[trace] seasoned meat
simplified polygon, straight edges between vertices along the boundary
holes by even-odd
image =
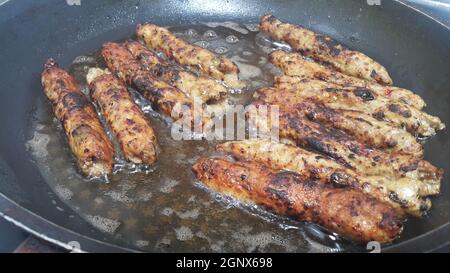
[[[181,90],[191,97],[197,97],[202,98],[203,101],[209,103],[214,103],[222,100],[227,93],[227,89],[221,84],[212,78],[205,76],[197,76],[191,72],[185,70],[180,67],[175,66],[160,58],[156,54],[152,52],[139,42],[135,41],[127,41],[125,44],[132,55],[139,60],[145,67],[147,69],[152,72],[155,76],[160,77],[171,85]]]
[[[353,136],[359,141],[389,152],[397,152],[422,157],[423,153],[422,145],[418,143],[415,137],[396,125],[388,121],[380,121],[368,114],[361,111],[336,109],[330,108],[319,102],[314,102],[311,98],[299,100],[293,92],[284,92],[281,97],[279,90],[272,88],[264,88],[259,90],[254,94],[268,103],[282,105],[285,107],[292,107],[308,117],[311,121],[318,121],[329,126],[342,130]]]
[[[371,176],[343,166],[331,158],[297,147],[281,143],[258,139],[258,140],[233,141],[217,145],[217,149],[231,154],[239,160],[252,161],[264,164],[271,168],[275,169],[293,171],[301,175],[305,178],[316,179],[322,182],[332,184],[338,186],[349,186],[360,190],[372,196],[377,199],[390,205],[398,211],[400,215],[408,214],[415,216],[419,216],[423,214],[423,208],[428,206],[427,201],[419,196],[411,198],[407,200],[393,199],[392,195],[403,196],[399,191],[408,190],[417,191],[417,185],[413,185],[411,188],[404,189],[399,187],[408,187],[410,182],[408,178],[402,178],[379,175],[380,176]]]
[[[158,79],[149,71],[145,69],[137,59],[135,59],[124,45],[109,42],[104,44],[102,50],[102,55],[111,71],[122,80],[134,88],[153,104],[157,111],[175,120],[182,118],[186,114],[189,114],[193,123],[198,123],[204,126],[210,126],[211,122],[210,118],[202,110],[202,106],[194,108],[194,101],[183,92],[163,81]],[[190,110],[185,113],[185,109]]]
[[[317,122],[313,122],[296,110],[288,107],[284,108],[280,104],[279,115],[279,134],[281,138],[286,138],[294,140],[297,145],[314,151],[332,158],[345,167],[370,176],[387,176],[396,179],[405,177],[409,179],[401,180],[408,184],[402,185],[398,182],[399,192],[397,197],[401,200],[407,200],[421,196],[425,196],[439,193],[440,183],[443,175],[443,171],[424,160],[418,159],[410,155],[394,154],[386,153],[357,141],[352,137],[342,131],[333,128],[329,128]],[[271,126],[266,119],[261,119],[257,118],[249,121],[255,123],[257,127]],[[257,107],[266,104],[266,102],[256,100],[251,104]]]
[[[72,152],[76,158],[78,165],[84,174],[88,176],[99,177],[112,173],[114,150],[113,145],[107,136],[97,116],[94,108],[83,93],[79,89],[73,77],[59,67],[53,59],[49,59],[44,66],[41,79],[45,94],[50,101],[53,107],[53,111],[56,117],[62,124]]]
[[[392,80],[383,66],[361,52],[350,50],[328,36],[316,33],[300,26],[282,22],[270,14],[261,17],[260,26],[260,31],[268,35],[273,39],[282,41],[287,43],[295,50],[306,56],[310,57],[321,62],[329,64],[341,72],[348,75],[358,77],[364,79],[378,82],[382,84],[392,84]]]
[[[168,57],[173,59],[182,65],[187,65],[196,67],[204,74],[225,82],[229,86],[236,89],[240,89],[244,87],[244,83],[238,79],[239,70],[236,64],[229,59],[224,57],[219,57],[207,49],[191,44],[176,36],[168,30],[153,24],[144,24],[142,25],[138,25],[136,30],[137,36],[145,42],[147,46],[157,51],[161,51]]]
[[[305,179],[293,172],[284,171],[278,172],[259,164],[243,162],[236,163],[224,159],[202,158],[192,167],[198,179],[208,187],[218,192],[231,196],[244,202],[260,205],[276,213],[288,216],[301,221],[309,221],[323,226],[329,230],[337,233],[346,238],[361,242],[376,241],[384,243],[393,241],[402,232],[402,223],[392,208],[357,190],[350,188],[334,188],[314,180]]]
[[[102,115],[108,123],[118,142],[125,158],[133,163],[150,165],[156,161],[156,150],[157,142],[155,133],[142,111],[135,103],[128,92],[127,88],[123,82],[105,71],[97,68],[91,68],[88,73],[87,78],[91,92],[92,99],[99,105]]]
[[[379,120],[386,120],[395,124],[399,127],[404,127],[414,135],[418,134],[425,137],[431,136],[435,134],[437,130],[443,130],[445,126],[438,117],[432,116],[413,107],[400,103],[393,103],[383,97],[378,96],[369,90],[364,88],[352,87],[345,87],[317,80],[301,79],[297,77],[283,76],[275,78],[275,87],[282,92],[293,92],[301,100],[306,98],[310,98],[327,106],[333,109],[341,109],[365,112]]]
[[[298,76],[301,78],[316,79],[339,85],[350,87],[350,86],[359,87],[371,90],[373,92],[378,96],[386,98],[393,102],[400,102],[405,103],[420,110],[426,105],[423,99],[418,95],[409,90],[397,87],[381,85],[375,82],[362,79],[344,74],[315,62],[306,60],[299,54],[294,52],[290,53],[282,50],[275,50],[269,56],[270,62],[277,66],[288,76]]]

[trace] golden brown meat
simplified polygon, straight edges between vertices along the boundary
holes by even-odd
[[[125,44],[132,55],[139,60],[145,67],[147,69],[152,72],[155,76],[160,77],[171,85],[179,89],[192,97],[199,97],[206,103],[210,103],[212,104],[221,101],[227,93],[227,89],[221,84],[212,78],[205,76],[197,76],[191,72],[184,70],[180,67],[177,67],[160,58],[139,42],[135,41],[127,41]]]
[[[199,125],[210,126],[211,122],[210,117],[203,112],[201,105],[197,108],[194,107],[194,101],[183,92],[163,81],[159,80],[141,65],[139,61],[135,59],[124,45],[109,42],[104,44],[102,50],[102,55],[111,71],[118,77],[141,93],[147,99],[152,102],[157,111],[175,120],[181,119],[184,115],[190,115],[193,124],[195,119]],[[184,109],[188,110],[187,114]]]
[[[386,70],[383,66],[361,52],[351,50],[341,45],[330,37],[325,35],[315,33],[300,26],[282,22],[271,15],[265,15],[261,17],[260,26],[260,30],[274,39],[286,42],[295,50],[300,52],[304,55],[314,59],[331,65],[338,70],[345,74],[389,85],[392,84],[392,80]]]
[[[368,194],[377,199],[390,205],[398,211],[400,215],[407,214],[420,217],[423,213],[422,209],[428,206],[421,196],[414,197],[407,200],[393,199],[393,193],[398,196],[403,196],[399,191],[409,190],[418,192],[416,183],[411,187],[409,185],[411,181],[407,178],[395,178],[388,176],[371,176],[364,173],[359,173],[349,168],[346,168],[330,158],[304,149],[293,146],[266,140],[245,140],[228,142],[218,145],[217,149],[231,154],[239,160],[252,161],[264,164],[271,168],[275,169],[293,171],[300,174],[305,178],[316,179],[322,182],[343,186],[349,186],[360,190]],[[409,187],[401,189],[400,187]]]
[[[59,67],[53,59],[49,59],[45,64],[41,79],[45,94],[52,104],[54,113],[57,118],[62,124],[66,134],[72,152],[76,158],[79,166],[83,173],[88,176],[99,177],[112,173],[114,150],[113,145],[107,136],[97,116],[94,108],[85,96],[79,89],[73,77]]]
[[[386,120],[395,124],[400,128],[404,127],[413,134],[418,134],[425,137],[431,136],[435,134],[437,130],[443,130],[445,126],[438,117],[432,116],[415,108],[402,103],[393,103],[383,97],[378,96],[369,89],[354,87],[345,87],[317,80],[300,79],[299,77],[281,76],[275,78],[275,87],[282,92],[293,92],[301,100],[309,98],[324,104],[328,107],[335,109],[352,110],[367,113],[375,118],[379,120]]]
[[[167,56],[177,61],[179,64],[193,66],[199,68],[203,73],[216,79],[224,81],[229,86],[236,89],[240,89],[244,87],[244,83],[238,79],[239,70],[236,64],[229,59],[224,57],[219,57],[207,49],[191,44],[176,36],[168,30],[153,24],[144,24],[142,25],[138,25],[136,30],[137,36],[143,40],[147,46],[156,50],[161,51]]]
[[[393,102],[402,102],[407,104],[420,110],[426,105],[423,99],[418,95],[409,90],[397,87],[381,85],[375,82],[362,79],[344,74],[312,61],[305,60],[300,54],[292,52],[288,52],[281,50],[275,50],[269,56],[271,64],[272,63],[278,67],[288,76],[298,76],[302,78],[316,79],[339,85],[350,87],[350,86],[366,88],[372,91],[379,96],[384,97]]]
[[[156,149],[157,142],[155,133],[141,110],[135,103],[128,92],[127,88],[124,83],[116,78],[111,74],[99,68],[91,68],[88,73],[87,78],[91,92],[91,97],[99,106],[103,116],[108,123],[118,142],[119,143],[125,159],[134,163],[150,165],[156,161]]]
[[[301,221],[309,221],[323,226],[332,232],[336,232],[346,238],[361,242],[376,241],[383,243],[390,242],[402,233],[402,223],[392,208],[357,190],[349,188],[333,188],[313,180],[306,180],[296,173],[284,171],[277,172],[256,163],[233,162],[222,159],[207,158],[198,160],[193,169],[199,180],[208,187],[216,191],[233,197],[245,202],[257,204],[279,214],[288,216]]]
[[[321,103],[315,102],[310,98],[302,100],[298,99],[292,92],[284,92],[281,97],[279,90],[272,88],[264,88],[257,91],[254,95],[268,103],[281,105],[295,109],[308,117],[311,121],[318,121],[331,127],[342,130],[349,134],[354,136],[357,140],[388,152],[397,152],[405,154],[410,154],[420,158],[424,155],[422,145],[418,143],[415,137],[401,128],[396,127],[396,125],[387,121],[381,121],[361,111],[350,110],[334,109],[327,107]]]
[[[408,155],[386,153],[361,143],[342,131],[326,127],[319,123],[313,122],[306,118],[303,114],[292,108],[284,108],[280,104],[279,115],[279,130],[280,138],[286,138],[294,140],[298,146],[313,150],[324,155],[331,157],[339,163],[347,168],[351,168],[357,172],[372,176],[385,176],[394,178],[397,180],[404,177],[409,178],[401,181],[408,184],[404,186],[398,183],[398,194],[392,196],[393,199],[406,200],[414,199],[418,196],[425,196],[439,193],[440,184],[443,174],[442,170],[432,165],[428,162]],[[265,119],[256,119],[249,122],[255,122],[258,127],[271,126]],[[252,103],[254,106],[265,105],[266,102],[257,100]],[[429,208],[424,207],[423,211]]]

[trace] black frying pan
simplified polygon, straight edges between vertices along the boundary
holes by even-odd
[[[57,58],[63,67],[67,67],[75,56],[94,50],[106,41],[123,39],[130,36],[138,22],[149,21],[163,25],[180,25],[203,21],[232,21],[242,23],[257,22],[260,15],[269,11],[282,19],[303,25],[332,36],[344,44],[366,53],[387,67],[396,85],[417,91],[428,104],[427,111],[439,117],[450,126],[450,31],[448,27],[400,2],[383,0],[380,6],[369,6],[366,1],[258,1],[254,0],[164,1],[81,1],[81,6],[67,5],[78,1],[48,0],[44,1],[16,0],[0,4],[0,196],[0,214],[8,220],[37,235],[65,247],[70,246],[69,242],[77,240],[85,251],[129,251],[137,249],[113,236],[100,232],[80,217],[55,195],[36,166],[25,144],[30,137],[29,132],[37,102],[43,98],[39,79],[42,65],[49,56]],[[450,188],[447,184],[450,171],[450,139],[448,130],[440,133],[426,144],[426,159],[446,170],[441,195],[433,200],[434,206],[430,215],[421,220],[409,220],[401,240],[383,250],[390,251],[429,251],[450,242]],[[351,250],[365,250],[357,247]]]

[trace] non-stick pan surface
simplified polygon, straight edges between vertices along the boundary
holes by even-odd
[[[301,24],[334,37],[343,44],[366,53],[386,66],[391,73],[396,85],[412,89],[421,95],[428,104],[427,111],[440,117],[446,124],[450,124],[450,65],[450,30],[435,20],[397,1],[381,1],[381,5],[368,5],[366,1],[214,1],[58,1],[15,0],[0,4],[0,215],[45,238],[66,245],[73,240],[79,242],[86,251],[116,251],[128,249],[136,249],[134,245],[125,243],[122,239],[97,230],[57,196],[45,179],[26,145],[30,138],[30,129],[38,104],[44,100],[39,78],[42,65],[48,57],[56,57],[63,67],[68,67],[75,57],[97,49],[105,41],[129,38],[138,22],[151,21],[158,24],[176,26],[207,22],[233,21],[239,23],[256,23],[260,15],[269,12],[288,21]],[[430,215],[420,220],[410,220],[401,239],[393,245],[386,247],[386,251],[428,251],[448,242],[450,234],[450,188],[447,184],[450,170],[450,138],[447,130],[428,141],[425,147],[426,159],[446,170],[441,195],[433,200],[433,208]],[[352,247],[348,250],[365,250],[358,247]]]

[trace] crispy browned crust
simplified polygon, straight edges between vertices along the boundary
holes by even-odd
[[[420,110],[426,105],[423,99],[418,95],[409,90],[397,87],[381,85],[375,82],[362,79],[344,74],[315,62],[306,60],[300,54],[293,52],[288,52],[281,50],[275,50],[269,56],[270,62],[277,66],[288,76],[296,76],[304,78],[316,79],[348,87],[352,86],[365,88],[371,90],[379,96],[384,97],[394,102],[400,102],[405,103]]]
[[[100,107],[102,114],[106,120],[119,143],[125,158],[133,163],[150,165],[156,161],[156,148],[157,142],[155,133],[141,110],[132,99],[125,85],[111,74],[98,75],[90,84],[91,96]]]
[[[358,111],[366,113],[379,120],[385,120],[394,123],[400,128],[404,127],[412,134],[427,137],[434,135],[437,130],[443,130],[445,126],[438,117],[432,116],[406,104],[392,102],[383,97],[378,96],[369,89],[357,87],[344,87],[318,80],[308,79],[302,79],[298,77],[284,76],[280,76],[275,78],[275,87],[282,92],[292,92],[300,99],[304,99],[309,98],[324,104],[329,107],[335,109],[341,109]]]
[[[154,53],[152,52],[139,42],[135,41],[127,41],[125,44],[131,54],[141,62],[145,67],[147,69],[152,72],[155,76],[160,77],[165,81],[184,92],[191,97],[197,97],[202,98],[203,101],[207,103],[212,103],[222,100],[227,93],[227,89],[221,84],[212,78],[205,76],[197,76],[191,72],[184,70],[180,67],[177,67],[160,58]]]
[[[274,39],[286,42],[294,49],[309,57],[331,65],[338,70],[345,74],[389,85],[392,84],[392,80],[384,67],[371,58],[360,52],[350,50],[328,36],[316,33],[300,26],[282,22],[271,15],[263,15],[260,21],[260,30]]]
[[[264,164],[274,169],[293,171],[308,179],[316,179],[322,182],[340,186],[349,186],[360,190],[368,194],[377,199],[390,205],[398,211],[399,215],[410,214],[408,215],[419,216],[423,214],[423,206],[428,207],[427,203],[420,198],[415,198],[407,200],[400,200],[391,198],[399,189],[398,185],[403,186],[408,186],[402,181],[409,178],[394,178],[387,176],[371,176],[343,166],[331,158],[297,147],[281,143],[273,142],[266,140],[245,140],[228,142],[218,145],[216,149],[229,153],[239,160],[252,161]]]
[[[277,172],[258,164],[245,162],[235,163],[223,159],[203,158],[194,165],[193,169],[199,180],[211,189],[238,199],[244,202],[256,203],[276,213],[288,216],[301,221],[309,221],[323,226],[332,232],[336,232],[346,238],[361,242],[378,241],[383,243],[392,241],[402,233],[402,223],[392,208],[361,192],[350,188],[333,188],[313,180],[306,180],[296,173],[284,171]]]
[[[192,99],[188,97],[185,93],[163,81],[159,80],[141,65],[139,61],[135,59],[124,45],[109,42],[104,44],[102,50],[102,55],[106,62],[108,67],[114,74],[141,93],[145,98],[152,102],[155,109],[159,112],[175,120],[182,118],[185,113],[185,108],[192,119],[193,124],[195,118],[202,125],[210,124],[210,118],[204,114],[201,113],[201,109],[194,109],[194,103]],[[177,115],[172,115],[174,113]]]
[[[207,49],[191,44],[176,36],[166,29],[153,24],[139,24],[136,30],[137,36],[143,40],[149,47],[162,52],[167,56],[178,62],[179,64],[193,66],[199,68],[203,73],[216,79],[224,81],[229,86],[233,88],[239,89],[244,87],[244,83],[238,79],[239,70],[236,64],[229,59],[224,57],[219,57]]]
[[[291,92],[284,92],[280,97],[280,91],[273,88],[264,88],[259,90],[254,94],[268,103],[282,105],[285,107],[292,107],[308,117],[311,121],[318,121],[328,126],[340,129],[353,136],[359,141],[389,152],[408,154],[421,158],[423,155],[423,150],[422,145],[418,143],[415,137],[403,129],[388,121],[379,120],[364,112],[354,110],[332,109],[319,102],[315,102],[313,98],[309,98],[300,100]]]
[[[61,70],[53,59],[49,59],[45,65],[43,70],[41,79],[43,88],[46,95],[52,104],[54,113],[58,120],[62,122],[71,150],[75,157],[82,172],[88,176],[97,177],[112,173],[114,150],[113,145],[107,136],[97,116],[94,108],[85,96],[79,89],[72,76],[62,69]]]

